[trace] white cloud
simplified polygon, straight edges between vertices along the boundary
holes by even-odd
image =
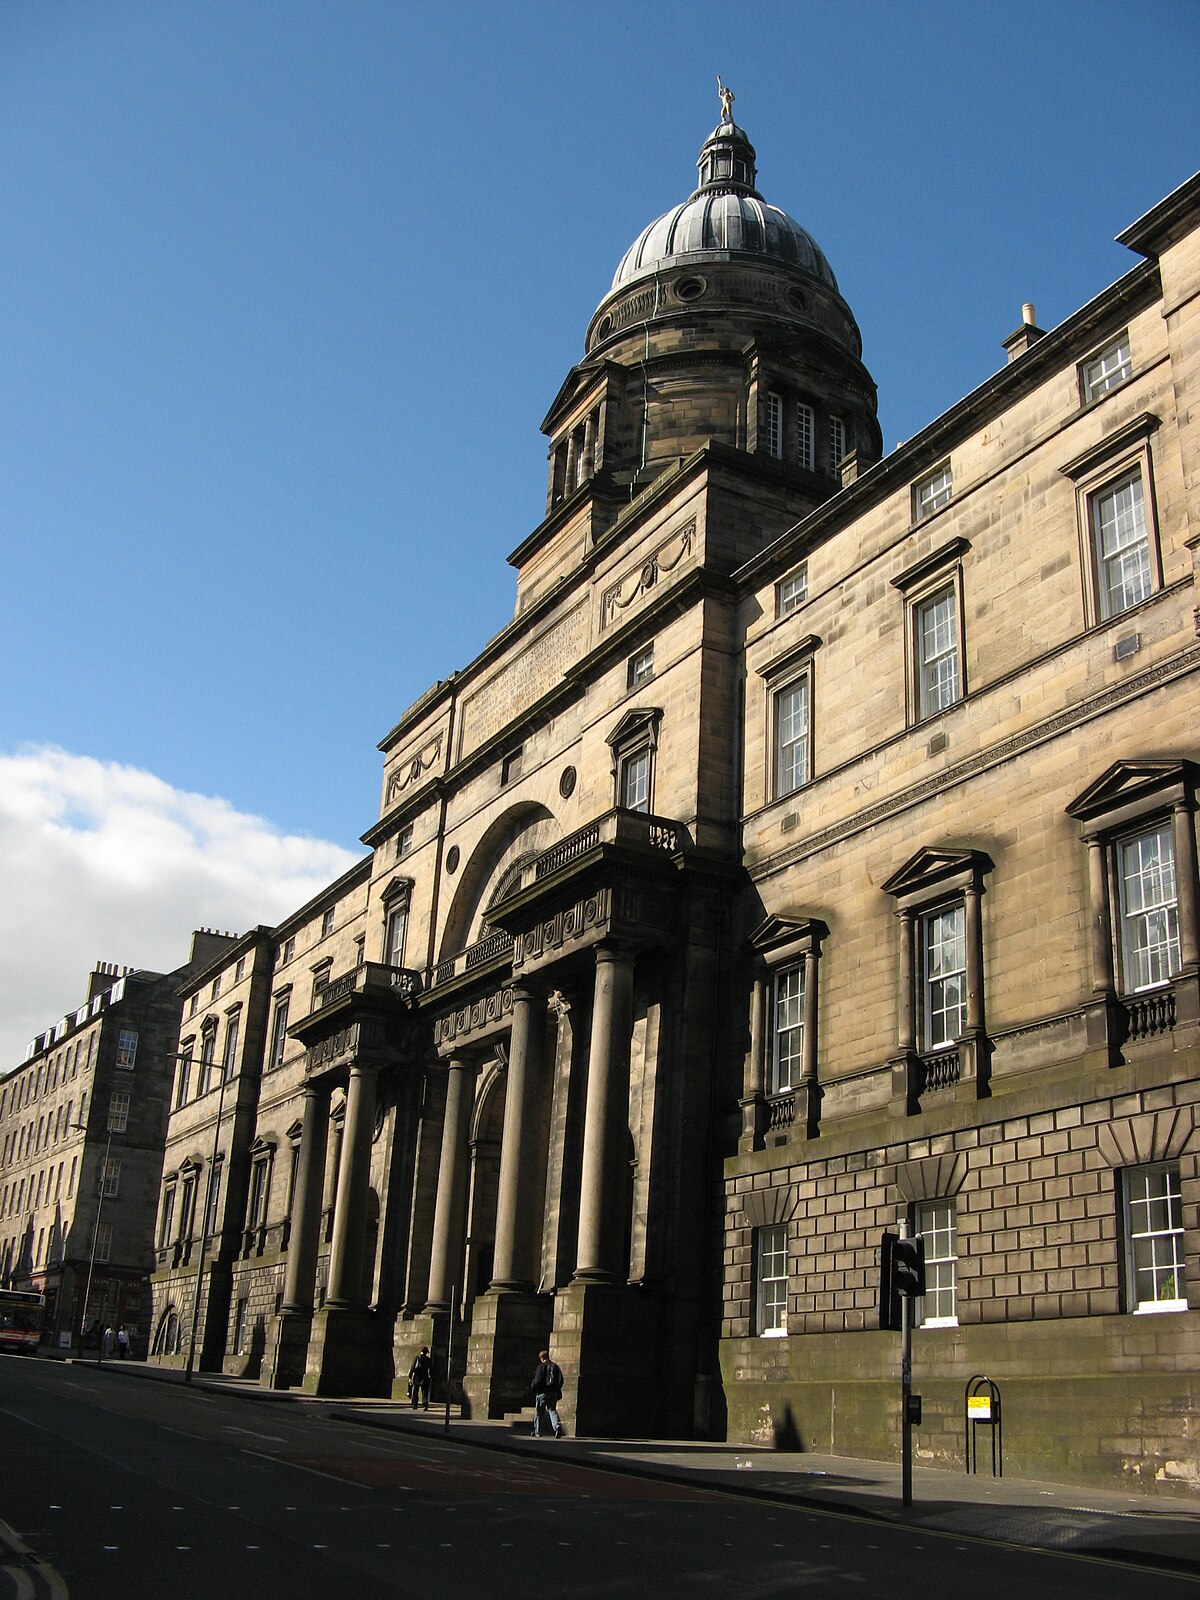
[[[20,1063],[28,1040],[84,1001],[87,975],[97,960],[167,972],[187,961],[191,930],[203,926],[236,932],[281,920],[347,869],[358,857],[331,842],[280,833],[262,818],[238,812],[224,800],[178,790],[148,772],[47,747],[24,747],[0,758],[0,1073]]]

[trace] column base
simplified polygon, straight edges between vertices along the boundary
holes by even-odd
[[[606,1284],[576,1280],[556,1292],[553,1303],[554,1321],[550,1347],[554,1360],[564,1369],[565,1387],[560,1413],[569,1430],[582,1437],[653,1437],[663,1435],[666,1381],[657,1386],[645,1375],[652,1364],[669,1365],[670,1355],[660,1344],[660,1309],[656,1295],[646,1287],[624,1283]]]
[[[554,1313],[554,1298],[529,1290],[490,1289],[474,1300],[463,1382],[464,1414],[469,1405],[471,1416],[497,1418],[519,1412],[532,1403],[530,1385],[540,1350],[548,1345]]]
[[[284,1390],[300,1386],[304,1380],[313,1319],[311,1310],[297,1311],[281,1311],[273,1319],[259,1377],[260,1386],[273,1390]]]
[[[377,1315],[365,1309],[336,1308],[327,1306],[314,1314],[302,1387],[305,1393],[324,1396],[388,1396],[391,1391],[393,1375],[390,1341],[384,1338]]]

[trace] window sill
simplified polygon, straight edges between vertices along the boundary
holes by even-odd
[[[1189,1308],[1188,1301],[1179,1299],[1174,1299],[1154,1302],[1139,1303],[1134,1310],[1133,1315],[1151,1315],[1182,1312],[1186,1312]]]
[[[947,1318],[929,1318],[922,1321],[918,1326],[923,1329],[957,1328],[959,1324],[959,1319],[955,1316]]]
[[[787,1332],[786,1328],[778,1328],[774,1329],[764,1330],[759,1334],[759,1338],[782,1338],[787,1336]]]

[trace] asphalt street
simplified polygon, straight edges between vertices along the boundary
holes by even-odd
[[[1123,1569],[1084,1557],[1035,1551],[743,1498],[644,1477],[621,1477],[557,1457],[552,1439],[538,1455],[513,1458],[441,1437],[381,1433],[341,1420],[320,1406],[260,1405],[174,1385],[115,1381],[81,1363],[62,1365],[0,1356],[0,1515],[9,1530],[9,1557],[0,1566],[0,1595],[58,1600],[171,1600],[374,1596],[453,1600],[459,1597],[598,1596],[734,1596],[750,1600],[789,1596],[865,1594],[929,1600],[931,1585],[946,1594],[1048,1596],[1152,1600],[1198,1590],[1191,1577]]]

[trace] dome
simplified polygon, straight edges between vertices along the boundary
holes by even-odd
[[[748,257],[777,263],[815,278],[837,293],[837,282],[826,258],[811,236],[787,213],[765,202],[755,189],[755,151],[744,131],[732,123],[723,123],[706,139],[698,160],[701,182],[694,195],[647,226],[622,257],[612,281],[612,291],[670,265]]]

